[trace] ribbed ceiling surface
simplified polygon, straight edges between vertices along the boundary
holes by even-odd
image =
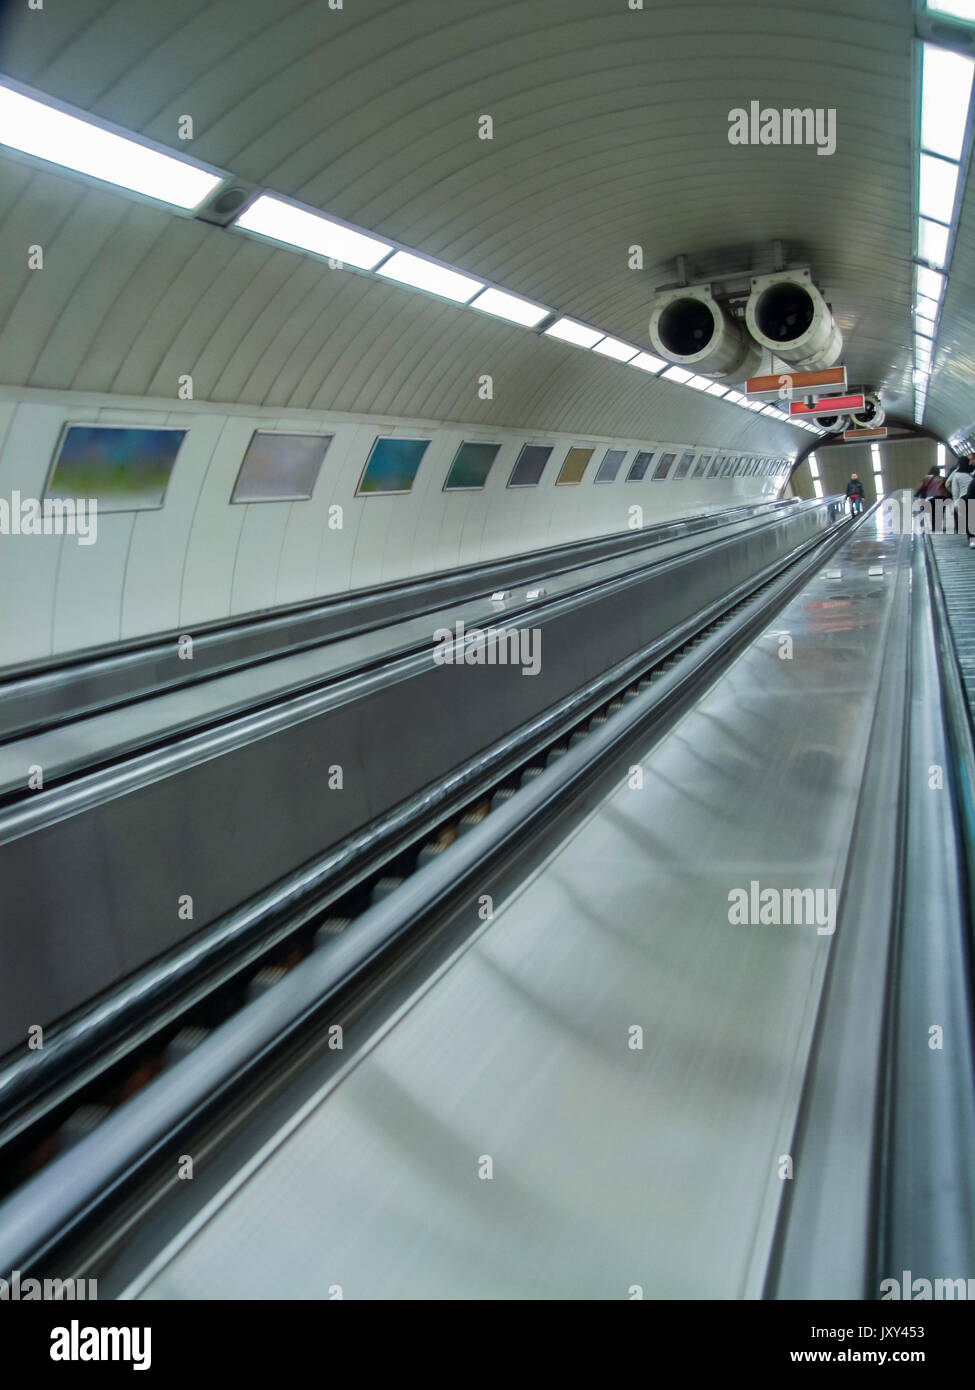
[[[677,254],[703,276],[739,268],[767,269],[771,241],[781,239],[790,264],[809,263],[845,331],[850,382],[884,386],[889,408],[910,416],[914,86],[911,0],[647,2],[640,12],[620,0],[346,0],[340,12],[317,0],[76,0],[10,15],[0,38],[0,71],[260,185],[307,202],[645,345],[653,286],[674,278]],[[46,270],[8,275],[0,291],[0,381],[172,397],[179,374],[192,373],[197,399],[337,409],[745,444],[776,450],[800,447],[809,436],[673,385],[423,296],[310,261],[9,159],[0,160],[0,239],[5,265],[25,265],[27,244],[44,244]],[[730,146],[727,113],[754,100],[767,107],[835,107],[838,149],[826,158],[810,147]],[[949,385],[933,382],[926,424],[947,435],[975,415],[953,380],[970,359],[971,315],[954,285],[947,300],[955,342]],[[955,267],[972,285],[974,213]],[[176,139],[178,117],[193,117],[193,144]],[[496,379],[493,402],[476,396],[482,372]],[[481,114],[494,118],[494,140],[476,138]],[[642,273],[627,266],[632,244],[646,250]]]

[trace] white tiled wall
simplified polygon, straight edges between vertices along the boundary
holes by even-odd
[[[280,606],[625,529],[631,503],[641,503],[646,525],[684,514],[774,495],[780,480],[764,477],[627,484],[624,478],[635,448],[692,446],[686,441],[624,440],[466,427],[461,424],[228,407],[65,392],[0,389],[0,498],[40,497],[63,427],[70,422],[180,426],[188,429],[161,510],[99,515],[97,544],[80,547],[75,537],[0,535],[0,665],[6,666]],[[257,428],[328,433],[333,436],[313,496],[309,501],[230,505],[232,489],[250,434]],[[355,488],[375,437],[389,434],[432,439],[409,496],[356,498]],[[443,493],[443,483],[456,450],[465,438],[500,442],[502,447],[482,492]],[[505,482],[524,442],[555,446],[538,489],[508,489]],[[574,445],[596,447],[584,481],[579,486],[554,486],[567,449]],[[592,480],[606,447],[625,447],[629,452],[615,484],[593,487]],[[343,529],[330,529],[327,520],[331,505],[343,507]]]

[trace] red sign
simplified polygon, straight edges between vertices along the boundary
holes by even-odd
[[[790,415],[797,416],[804,416],[824,414],[832,414],[842,412],[860,410],[864,409],[864,397],[862,393],[849,395],[822,398],[810,406],[802,402],[793,402],[790,406]]]

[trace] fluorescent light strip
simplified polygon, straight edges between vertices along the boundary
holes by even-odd
[[[271,195],[263,194],[241,213],[234,225],[246,231],[366,270],[371,270],[394,249],[391,245],[362,233],[315,212],[301,208]]]
[[[922,45],[922,76],[920,110],[919,208],[916,245],[918,258],[931,264],[915,268],[917,301],[914,307],[915,349],[912,379],[915,395],[915,420],[919,425],[923,419],[932,364],[933,345],[945,288],[950,246],[955,213],[962,196],[960,161],[964,150],[969,122],[975,64],[969,57],[929,41]],[[969,8],[966,17],[975,17],[975,0],[963,0]],[[950,13],[950,4],[928,7]]]
[[[474,295],[485,288],[483,282],[413,253],[400,250],[378,267],[376,274],[407,286],[446,298],[458,303],[468,303]]]
[[[922,60],[921,148],[956,162],[960,159],[964,142],[972,84],[973,61],[962,55],[930,43],[924,43]]]
[[[656,357],[648,353],[642,352],[632,359],[628,365],[632,366],[644,371],[656,374],[660,372],[666,367],[667,363],[663,360]]]
[[[927,261],[942,268],[946,265],[948,254],[949,227],[925,217],[920,217],[918,225],[918,256]]]
[[[561,340],[586,349],[593,347],[604,335],[575,320],[567,317],[563,317],[545,331],[545,335]]]
[[[691,378],[693,374],[677,366],[670,366],[663,374],[663,378],[669,380],[682,384],[686,384]]]
[[[618,339],[607,336],[592,346],[592,351],[610,357],[619,362],[627,363],[638,355],[639,349]]]
[[[975,22],[975,0],[943,0],[933,3],[929,0],[927,7],[930,11],[966,21]]]
[[[24,154],[188,211],[197,208],[224,180],[224,176],[171,154],[165,153],[135,138],[113,132],[84,114],[75,115],[0,83],[0,144]]]
[[[916,269],[916,284],[918,293],[931,299],[936,302],[940,301],[943,294],[947,278],[940,272],[919,265]]]
[[[949,224],[952,222],[957,187],[958,169],[957,164],[924,152],[920,155],[919,182],[919,215]]]
[[[525,327],[535,327],[552,312],[549,308],[534,303],[495,288],[487,288],[472,303],[470,307]]]

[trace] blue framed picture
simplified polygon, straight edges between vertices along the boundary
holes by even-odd
[[[411,492],[420,463],[430,444],[430,440],[414,440],[401,438],[379,437],[375,441],[359,482],[357,494],[398,494]]]
[[[186,433],[186,429],[125,427],[70,424],[65,430],[45,491],[46,498],[93,498],[103,513],[162,508],[173,468]]]

